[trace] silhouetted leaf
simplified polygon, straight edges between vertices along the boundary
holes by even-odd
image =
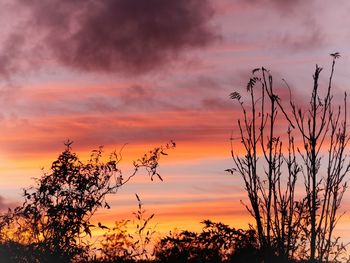
[[[230,95],[230,98],[233,99],[240,100],[241,98],[241,97],[240,93],[236,92],[232,92]]]

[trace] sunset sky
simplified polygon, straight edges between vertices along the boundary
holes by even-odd
[[[85,161],[90,151],[104,145],[106,154],[124,145],[122,167],[126,175],[131,171],[132,161],[148,150],[174,139],[178,146],[161,160],[160,172],[165,182],[152,181],[142,172],[110,198],[112,210],[99,210],[97,218],[108,225],[123,218],[130,218],[137,205],[134,193],[138,193],[149,213],[154,213],[160,231],[167,231],[174,228],[198,230],[200,220],[210,219],[245,228],[251,220],[239,200],[246,200],[242,179],[223,172],[231,167],[230,142],[231,131],[237,135],[236,124],[239,113],[237,106],[228,96],[233,91],[244,92],[252,68],[263,66],[270,69],[278,86],[284,77],[298,96],[308,97],[312,88],[312,74],[316,63],[325,68],[321,79],[326,84],[331,64],[330,53],[338,51],[342,57],[337,63],[334,83],[335,99],[341,98],[344,91],[349,89],[350,63],[350,2],[346,0],[333,1],[271,0],[149,0],[145,1],[129,0],[0,0],[0,42],[0,108],[0,207],[4,208],[21,202],[21,189],[34,183],[32,178],[41,176],[64,148],[63,141],[74,140],[73,148]],[[350,233],[350,213],[344,216],[339,229]],[[343,209],[350,211],[350,191],[345,195]]]

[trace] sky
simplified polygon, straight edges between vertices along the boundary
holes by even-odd
[[[154,213],[158,229],[165,232],[174,228],[198,230],[203,219],[210,219],[245,228],[252,221],[241,202],[247,199],[244,190],[243,182],[238,175],[228,175],[224,170],[233,166],[230,156],[230,136],[237,133],[237,120],[240,115],[237,105],[228,97],[232,91],[244,92],[251,70],[261,66],[269,69],[282,89],[282,78],[287,80],[298,100],[308,96],[312,88],[312,74],[317,63],[325,69],[320,81],[326,84],[331,64],[330,52],[340,52],[342,58],[337,62],[334,85],[335,99],[339,99],[348,88],[350,68],[350,15],[350,2],[345,0],[334,1],[270,0],[149,0],[145,1],[133,0],[0,0],[0,149],[0,209],[21,203],[22,188],[35,184],[33,178],[41,176],[64,148],[63,144],[68,138],[74,142],[73,150],[87,160],[90,151],[103,145],[106,153],[123,148],[122,168],[126,177],[131,171],[133,161],[152,148],[174,140],[178,146],[160,161],[160,172],[164,180],[151,182],[144,172],[139,173],[133,180],[108,199],[113,208],[97,212],[96,218],[111,226],[115,220],[132,217],[132,211],[137,209],[135,193],[139,195],[149,213]],[[339,227],[340,231],[349,231],[350,215],[345,215]],[[350,208],[350,197],[348,192],[344,197],[343,209]]]

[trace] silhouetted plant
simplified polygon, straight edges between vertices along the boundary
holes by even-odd
[[[134,213],[135,219],[133,223],[136,227],[135,233],[132,237],[134,241],[132,246],[133,254],[133,258],[138,261],[143,260],[148,260],[150,259],[151,245],[152,237],[155,233],[155,226],[150,225],[150,221],[154,218],[154,214],[147,216],[146,211],[143,207],[143,205],[138,195],[136,193],[136,197],[138,202],[138,210]]]
[[[277,256],[285,260],[292,259],[306,259],[322,261],[336,260],[345,249],[344,245],[338,243],[339,239],[333,237],[333,231],[339,219],[337,212],[340,206],[343,195],[347,186],[344,180],[345,176],[350,170],[349,160],[345,152],[349,138],[347,134],[346,111],[346,93],[344,99],[343,120],[341,116],[341,106],[336,111],[332,104],[333,97],[331,93],[335,62],[340,53],[334,53],[332,67],[326,95],[323,99],[319,95],[319,76],[322,69],[316,66],[312,93],[309,106],[306,110],[296,107],[294,101],[290,100],[291,111],[287,111],[273,88],[273,77],[265,68],[254,69],[247,87],[250,99],[249,109],[243,103],[241,94],[233,91],[231,98],[237,100],[242,109],[243,121],[238,120],[238,125],[240,132],[240,140],[244,148],[244,155],[237,155],[232,149],[232,156],[236,167],[226,170],[232,173],[238,172],[243,178],[250,202],[246,207],[255,220],[259,241],[260,248],[265,254],[266,258]],[[304,176],[305,196],[295,199],[296,183],[299,173]],[[287,136],[284,136],[278,128],[282,126],[287,122]],[[295,146],[295,135],[302,140],[301,146]],[[328,154],[326,162],[321,162],[324,151]],[[324,167],[324,176],[320,168]],[[296,151],[301,158],[296,157]],[[329,138],[329,144],[325,143]]]
[[[347,113],[346,92],[344,96],[344,103],[343,107],[339,106],[335,109],[333,105],[332,85],[335,63],[336,59],[340,57],[339,53],[331,54],[333,61],[326,94],[322,99],[319,94],[319,78],[322,68],[317,65],[313,77],[314,83],[308,109],[306,110],[297,107],[293,101],[290,102],[292,111],[293,120],[303,141],[303,146],[298,149],[302,159],[304,167],[303,174],[304,174],[308,216],[307,220],[303,220],[305,235],[310,243],[310,260],[328,261],[329,259],[336,260],[345,248],[342,244],[338,244],[339,238],[333,238],[333,231],[340,217],[337,213],[347,186],[345,178],[350,169],[350,162],[345,150],[350,138],[347,133]],[[323,153],[327,151],[326,158],[323,158]]]
[[[122,220],[120,221],[116,221],[114,226],[108,233],[104,234],[103,239],[101,242],[101,246],[102,246],[99,250],[101,251],[101,255],[99,258],[100,262],[117,262],[121,261],[122,262],[132,260],[131,252],[132,242],[131,236],[128,232],[127,224],[129,223],[129,220]]]
[[[132,222],[129,220],[115,221],[115,227],[105,234],[101,242],[102,248],[100,249],[101,253],[101,257],[100,258],[102,262],[124,262],[133,261],[138,262],[143,261],[147,261],[151,259],[152,248],[153,244],[151,243],[152,237],[155,233],[155,226],[151,226],[150,221],[154,218],[154,214],[147,216],[146,211],[143,207],[143,205],[137,193],[136,196],[138,203],[138,210],[132,214],[134,214],[135,218]],[[130,233],[130,228],[132,228],[135,227],[135,234]],[[131,222],[132,226],[130,227]]]
[[[234,152],[233,138],[231,151],[235,167],[226,170],[233,174],[237,172],[243,179],[250,203],[245,206],[255,220],[260,248],[266,260],[270,261],[276,256],[282,257],[286,259],[293,257],[295,252],[302,244],[298,237],[301,227],[300,223],[304,213],[304,200],[295,201],[295,188],[298,175],[301,171],[301,167],[296,161],[294,138],[292,134],[292,124],[287,129],[287,138],[281,138],[281,132],[275,131],[281,122],[280,111],[283,117],[289,118],[281,105],[280,100],[273,88],[273,78],[265,68],[258,68],[253,70],[252,76],[247,85],[247,91],[249,95],[249,104],[245,105],[240,94],[236,92],[231,94],[231,98],[238,101],[243,113],[243,120],[238,119],[238,126],[240,133],[240,138],[244,151],[244,155],[239,155]],[[287,155],[283,154],[282,139],[287,139]],[[283,165],[285,165],[285,177],[282,176]]]
[[[161,155],[165,155],[167,150],[175,146],[173,142],[163,147],[158,147],[146,154],[140,159],[134,162],[134,171],[126,180],[117,165],[121,159],[120,153],[113,152],[106,163],[102,161],[102,147],[92,152],[89,162],[83,163],[71,149],[71,142],[65,143],[66,148],[52,164],[50,172],[44,174],[41,178],[36,180],[37,185],[24,190],[24,204],[2,216],[2,237],[8,237],[3,242],[10,240],[22,244],[30,251],[31,257],[37,256],[34,260],[23,257],[19,262],[63,262],[82,261],[87,260],[89,247],[85,240],[92,235],[92,228],[103,227],[100,223],[96,226],[91,223],[91,219],[98,208],[109,208],[109,204],[105,201],[106,195],[116,193],[117,189],[129,181],[137,172],[141,168],[145,168],[150,176],[160,176],[157,172],[158,162]]]
[[[244,230],[232,228],[222,223],[215,223],[209,220],[206,220],[202,222],[204,226],[201,233],[197,233],[188,231],[182,231],[179,233],[171,233],[166,237],[161,239],[159,243],[156,246],[155,253],[156,261],[159,262],[240,262],[247,260],[246,262],[258,262],[259,258],[257,252],[257,246],[258,248],[256,233],[254,230]]]

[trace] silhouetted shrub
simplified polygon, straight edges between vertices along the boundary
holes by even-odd
[[[156,245],[155,252],[156,261],[159,262],[214,262],[240,262],[240,260],[253,260],[257,259],[258,251],[256,234],[254,230],[244,230],[232,228],[222,223],[214,223],[209,220],[202,221],[204,225],[202,232],[198,233],[187,231],[182,231],[179,233],[171,233],[166,237],[161,239],[159,243]],[[254,261],[245,261],[248,262],[256,262]]]
[[[91,218],[99,208],[110,208],[105,199],[107,194],[116,193],[117,189],[126,183],[137,173],[140,168],[145,168],[152,179],[156,176],[161,178],[157,172],[158,162],[161,155],[166,155],[166,150],[175,146],[173,142],[163,147],[156,148],[134,162],[134,171],[130,176],[124,179],[118,164],[121,159],[120,153],[113,152],[106,163],[102,161],[102,147],[92,152],[89,162],[83,163],[71,149],[71,142],[66,142],[66,148],[52,164],[50,171],[44,174],[41,178],[36,180],[36,186],[24,189],[24,200],[23,205],[9,211],[1,217],[0,226],[1,247],[9,257],[17,262],[84,262],[88,260],[90,247],[85,242],[92,234],[92,228],[103,227],[100,223],[96,226],[91,223]]]
[[[136,193],[136,197],[138,202],[138,210],[133,213],[135,217],[134,220],[123,220],[115,222],[115,226],[111,229],[103,236],[103,240],[101,242],[100,255],[101,253],[100,260],[103,262],[145,262],[151,259],[150,255],[153,249],[152,238],[155,232],[155,227],[150,225],[150,221],[154,218],[154,213],[148,216],[138,195]],[[128,229],[131,223],[135,229],[135,233],[130,233],[130,228]]]

